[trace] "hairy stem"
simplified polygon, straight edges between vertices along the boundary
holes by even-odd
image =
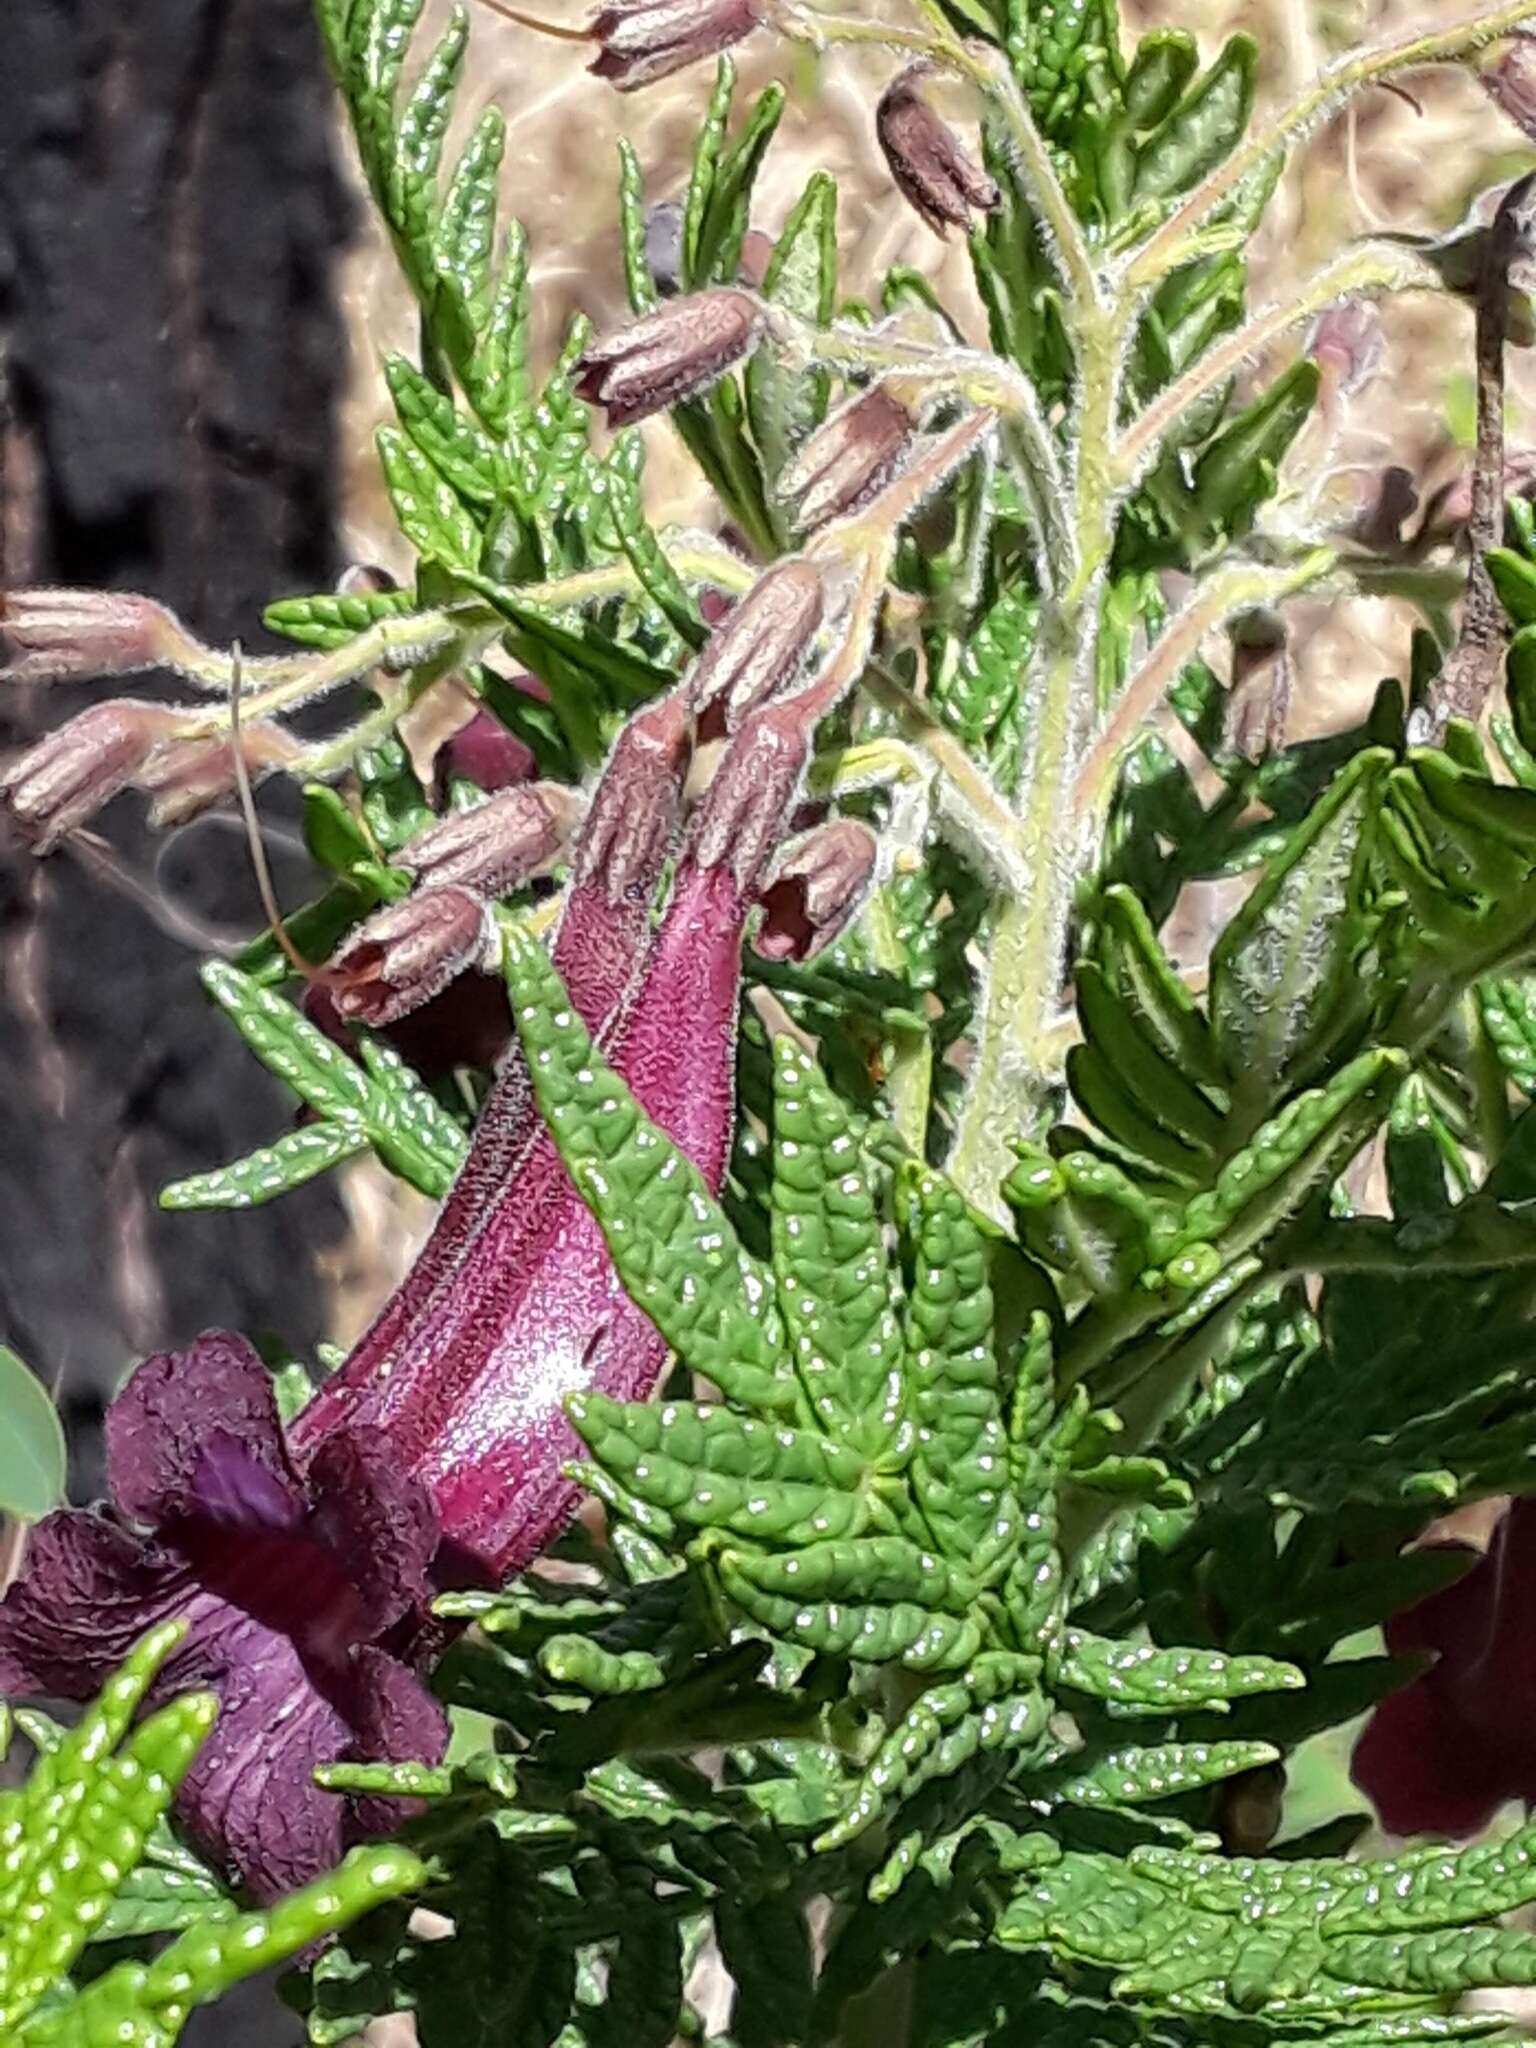
[[[1351,294],[1443,289],[1434,270],[1402,248],[1367,244],[1344,252],[1304,285],[1295,296],[1261,309],[1239,328],[1210,348],[1180,377],[1156,396],[1122,434],[1114,452],[1114,475],[1121,485],[1131,485],[1155,457],[1164,437],[1194,405],[1290,329],[1305,322],[1332,303]]]

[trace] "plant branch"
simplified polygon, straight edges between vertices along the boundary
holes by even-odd
[[[1154,398],[1122,434],[1113,457],[1114,480],[1123,488],[1131,485],[1155,457],[1164,437],[1197,402],[1281,336],[1336,301],[1352,294],[1443,289],[1434,269],[1405,250],[1388,245],[1368,244],[1343,252],[1292,297],[1258,310],[1246,323],[1209,349],[1181,376]]]
[[[1505,34],[1536,14],[1536,0],[1503,0],[1501,5],[1481,7],[1445,26],[1430,30],[1417,29],[1372,43],[1339,59],[1207,175],[1142,247],[1125,270],[1126,283],[1134,290],[1152,285],[1187,258],[1189,240],[1201,223],[1269,159],[1358,89],[1402,69],[1451,61]]]
[[[1071,795],[1072,815],[1082,818],[1097,817],[1107,799],[1120,756],[1132,742],[1140,725],[1157,707],[1182,666],[1194,657],[1205,634],[1239,611],[1271,604],[1325,575],[1336,558],[1331,548],[1319,547],[1280,569],[1244,561],[1217,572],[1189,604],[1170,620],[1136,673],[1130,678],[1081,765]]]

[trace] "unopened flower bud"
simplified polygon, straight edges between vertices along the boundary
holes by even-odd
[[[868,826],[854,819],[838,819],[815,827],[787,846],[774,865],[759,897],[765,913],[753,943],[756,951],[766,959],[805,961],[825,950],[843,933],[861,906],[876,872],[878,849],[875,835]]]
[[[906,408],[879,383],[837,410],[814,432],[781,474],[777,490],[785,503],[794,506],[799,526],[807,532],[831,518],[851,513],[872,498],[894,474],[916,436],[916,422]]]
[[[435,777],[442,793],[453,779],[468,780],[489,794],[533,780],[537,765],[532,750],[492,713],[481,708],[439,747],[434,759]]]
[[[38,587],[9,591],[0,596],[0,628],[6,648],[0,670],[8,680],[23,682],[69,680],[135,673],[166,663],[172,665],[189,642],[174,615],[155,601],[129,593]]]
[[[599,54],[589,69],[621,91],[632,91],[738,43],[760,25],[766,11],[762,0],[616,0],[596,14],[587,33],[599,44]]]
[[[1493,101],[1530,138],[1536,141],[1536,38],[1519,32],[1497,47],[1497,52],[1481,71],[1481,83]]]
[[[346,1021],[377,1027],[390,1024],[428,1002],[468,967],[489,964],[496,946],[491,911],[482,899],[461,886],[444,884],[424,887],[374,915],[344,939],[329,962],[328,982],[338,1014]]]
[[[587,348],[577,367],[576,388],[581,398],[605,408],[610,426],[621,427],[705,391],[751,351],[763,316],[757,302],[747,293],[731,287],[716,287],[674,301]]]
[[[718,703],[723,706],[725,730],[733,732],[748,712],[767,699],[798,672],[821,624],[825,594],[821,576],[806,559],[788,558],[768,570],[711,634],[688,677],[690,703],[697,714]]]
[[[972,208],[991,212],[1000,202],[998,186],[971,160],[955,136],[917,90],[917,81],[930,67],[919,62],[901,73],[882,96],[876,114],[877,136],[893,178],[905,198],[941,237],[950,225],[969,230]]]
[[[1378,313],[1372,303],[1359,298],[1347,298],[1326,309],[1314,324],[1304,352],[1320,366],[1326,403],[1357,392],[1378,373],[1386,350]]]
[[[86,821],[138,776],[155,750],[186,714],[169,707],[126,700],[109,700],[85,711],[47,735],[0,774],[0,787],[16,817],[33,833],[36,852],[45,854],[65,835]]]
[[[581,799],[575,791],[557,783],[539,782],[506,789],[467,809],[456,812],[414,837],[394,856],[395,864],[426,885],[456,884],[490,900],[547,871],[562,852],[582,813]]]
[[[155,752],[133,779],[137,787],[154,794],[148,819],[153,828],[183,823],[237,788],[231,743],[227,735],[173,743]],[[241,752],[252,782],[300,757],[302,745],[278,724],[265,721],[241,729]]]

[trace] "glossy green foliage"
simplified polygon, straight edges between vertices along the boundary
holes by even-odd
[[[332,1875],[261,1913],[242,1912],[170,1834],[164,1818],[217,1713],[209,1694],[186,1693],[145,1719],[135,1720],[153,1678],[184,1634],[184,1624],[169,1622],[148,1634],[76,1725],[66,1733],[34,1713],[18,1716],[38,1755],[30,1774],[17,1789],[0,1794],[0,2034],[20,2048],[90,2048],[107,2041],[157,2048],[175,2041],[191,2012],[243,1979],[297,1954],[371,1909],[420,1886],[425,1868],[399,1846],[357,1851]],[[149,1959],[113,1960],[114,1944],[163,1935],[175,1937]],[[107,1959],[104,1967],[82,1970],[87,1946]]]

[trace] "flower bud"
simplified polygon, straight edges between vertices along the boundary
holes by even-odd
[[[840,937],[860,908],[875,875],[878,849],[875,834],[861,821],[844,818],[819,825],[787,845],[773,867],[759,897],[765,915],[753,942],[755,950],[765,959],[805,961],[816,956]]]
[[[1529,138],[1536,140],[1536,38],[1519,32],[1497,47],[1497,53],[1481,70],[1481,83],[1493,101]]]
[[[33,833],[36,853],[46,854],[63,836],[83,824],[134,779],[185,714],[169,707],[126,700],[111,700],[94,706],[60,726],[15,760],[0,778],[0,787],[16,817]]]
[[[185,822],[236,788],[232,747],[227,735],[174,743],[155,752],[134,778],[136,786],[155,795],[149,811],[149,823],[156,828]],[[267,720],[241,729],[241,752],[252,781],[293,761],[303,752],[300,743],[281,726]]]
[[[606,409],[609,426],[620,427],[705,391],[747,354],[755,343],[762,316],[757,302],[746,292],[730,287],[716,287],[674,301],[628,325],[614,335],[590,344],[577,366],[576,389],[581,397]]]
[[[687,678],[689,702],[697,715],[718,703],[723,705],[725,730],[734,731],[742,719],[798,672],[822,621],[825,595],[821,577],[804,558],[789,558],[771,567],[713,631]]]
[[[9,591],[0,596],[0,627],[7,649],[1,669],[7,680],[26,682],[69,680],[136,673],[174,660],[188,642],[177,620],[167,609],[147,598],[129,593],[38,587]]]
[[[489,963],[496,947],[491,912],[482,899],[460,886],[444,884],[425,887],[372,916],[340,944],[329,964],[328,980],[337,1012],[346,1021],[377,1027],[389,1024],[430,1001],[467,967]]]
[[[1326,309],[1314,324],[1304,351],[1320,367],[1326,406],[1361,389],[1378,373],[1386,350],[1376,307],[1361,298],[1347,298]]]
[[[563,850],[581,815],[582,803],[577,792],[556,783],[539,782],[503,790],[472,807],[452,814],[414,837],[396,854],[394,863],[425,885],[455,884],[486,898],[496,898],[549,868]]]
[[[595,15],[588,32],[599,45],[599,53],[589,70],[624,92],[635,90],[738,43],[760,25],[766,11],[762,0],[616,0]]]
[[[901,73],[881,96],[876,115],[877,136],[893,178],[905,198],[939,235],[945,236],[949,224],[968,231],[973,207],[989,212],[1000,203],[998,187],[967,155],[952,132],[917,91],[917,81],[930,67],[919,62]]]
[[[439,747],[434,758],[435,777],[440,794],[446,795],[447,785],[454,779],[468,780],[489,794],[531,781],[537,771],[533,751],[492,713],[481,708]]]
[[[916,435],[916,423],[909,412],[879,383],[833,413],[810,437],[781,474],[777,490],[786,504],[794,505],[799,526],[808,531],[832,518],[853,512],[873,497],[895,472]]]

